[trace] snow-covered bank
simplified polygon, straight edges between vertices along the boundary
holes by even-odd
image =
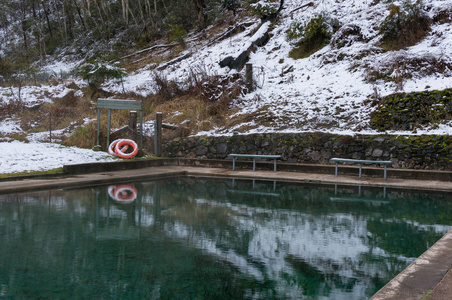
[[[0,151],[2,155],[0,157],[0,174],[21,172],[26,171],[43,171],[62,167],[63,165],[84,163],[113,161],[116,160],[105,152],[98,152],[87,149],[83,149],[75,147],[67,147],[57,144],[32,142],[26,143],[16,141],[11,142],[4,142],[0,143]]]

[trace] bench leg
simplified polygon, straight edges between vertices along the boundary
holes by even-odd
[[[384,180],[386,180],[387,176],[387,167],[388,166],[384,165]]]
[[[338,162],[336,162],[335,167],[335,176],[338,176]]]
[[[274,172],[276,172],[276,159],[274,159]]]
[[[235,170],[235,157],[233,157],[233,163],[232,170]]]
[[[359,169],[359,178],[363,177],[362,176],[362,164],[359,164],[360,168]]]
[[[253,171],[255,171],[255,166],[256,166],[255,162],[255,158],[253,158]]]

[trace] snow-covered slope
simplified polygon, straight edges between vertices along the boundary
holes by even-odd
[[[433,24],[430,35],[418,44],[403,50],[383,52],[378,46],[381,38],[378,27],[389,13],[388,8],[391,3],[372,4],[377,1],[366,0],[360,1],[351,0],[343,1],[327,0],[319,1],[312,7],[291,12],[308,1],[287,0],[280,17],[271,32],[272,36],[267,44],[251,54],[249,63],[253,64],[254,75],[258,88],[234,104],[242,109],[238,114],[257,114],[268,122],[261,122],[259,118],[246,124],[239,124],[232,128],[218,128],[212,132],[206,132],[202,134],[227,134],[245,126],[253,128],[247,132],[290,131],[320,131],[339,132],[349,134],[361,132],[372,133],[367,126],[369,114],[372,109],[367,101],[376,94],[383,96],[402,91],[408,92],[452,88],[452,70],[448,69],[443,73],[423,76],[420,65],[418,72],[414,71],[412,78],[403,82],[402,88],[393,81],[378,80],[374,82],[365,81],[367,74],[372,70],[387,69],[389,64],[396,62],[402,58],[416,60],[427,61],[432,58],[447,63],[452,63],[452,31],[449,23],[441,24]],[[333,47],[332,43],[307,58],[296,60],[289,58],[289,51],[294,47],[286,39],[285,33],[293,22],[307,23],[309,19],[319,14],[338,19],[342,26],[358,26],[366,42],[355,42],[338,49]],[[232,73],[237,71],[219,67],[219,61],[228,56],[237,54],[247,46],[258,23],[254,26],[250,26],[246,31],[208,47],[198,40],[193,41],[186,52],[191,52],[191,56],[165,69],[168,78],[182,82],[190,75],[190,71],[197,67],[210,71],[211,75]],[[154,92],[150,65],[129,75],[124,84],[126,90],[146,95]],[[424,0],[426,11],[433,17],[440,10],[452,10],[452,4],[447,0]],[[421,130],[417,133],[451,133],[451,123],[433,130]],[[121,85],[110,83],[107,88],[112,91],[122,91]],[[294,71],[285,73],[290,67]]]

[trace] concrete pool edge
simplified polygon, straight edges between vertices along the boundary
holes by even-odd
[[[208,159],[186,158],[160,158],[158,159],[149,159],[133,161],[124,161],[97,163],[92,163],[65,165],[63,168],[66,174],[71,175],[85,174],[90,173],[137,169],[150,167],[165,166],[202,167],[232,169],[232,159]],[[388,168],[388,179],[402,179],[425,180],[452,182],[452,171],[403,169]],[[335,171],[335,164],[306,164],[282,162],[277,162],[277,171],[333,175]],[[359,165],[341,164],[338,170],[340,176],[349,176],[353,177],[358,176]],[[368,177],[383,178],[383,168],[372,166],[363,166],[362,170],[363,174],[363,178]],[[256,166],[258,171],[273,171],[273,162],[265,161],[259,161]],[[252,169],[252,161],[241,161],[236,161],[236,169],[241,170],[248,171]]]
[[[368,176],[360,178],[355,174],[348,176],[344,175],[338,176],[331,174],[305,172],[282,171],[274,172],[270,170],[259,170],[255,171],[240,169],[234,171],[228,168],[198,166],[176,165],[166,162],[160,162],[154,166],[130,169],[128,170],[120,169],[115,171],[111,170],[92,173],[91,172],[70,174],[66,173],[55,177],[43,177],[37,176],[33,178],[26,178],[14,180],[0,181],[0,193],[18,192],[22,191],[38,189],[51,189],[56,188],[89,185],[97,185],[114,181],[129,181],[159,178],[163,175],[167,177],[181,175],[231,177],[252,179],[271,180],[277,180],[310,183],[365,186],[386,187],[391,188],[425,190],[452,192],[452,182],[431,180],[405,179],[397,179],[389,178],[385,180],[381,177]]]
[[[389,282],[372,297],[371,300],[394,299],[448,299],[452,298],[452,274],[451,270],[452,266],[452,229],[399,274]]]

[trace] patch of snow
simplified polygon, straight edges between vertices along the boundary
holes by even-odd
[[[22,133],[23,131],[21,127],[20,128],[20,123],[16,120],[10,119],[8,118],[0,122],[0,134],[7,135],[7,134]]]
[[[43,143],[35,142],[25,143],[17,141],[5,142],[0,143],[0,147],[2,154],[0,157],[0,174],[28,171],[43,171],[61,167],[64,165],[85,163],[113,161],[116,160],[105,152],[98,152],[91,150],[74,147],[67,147],[57,144]]]
[[[80,62],[76,62],[58,61],[53,61],[55,62],[50,63],[43,67],[43,71],[44,70],[53,74],[58,75],[62,73],[67,73],[71,72],[74,68],[78,66]]]

